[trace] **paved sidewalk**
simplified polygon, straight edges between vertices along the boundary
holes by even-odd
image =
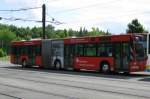
[[[134,72],[130,74],[138,74],[149,75],[150,77],[150,71],[148,72],[149,71],[145,71],[141,72]]]

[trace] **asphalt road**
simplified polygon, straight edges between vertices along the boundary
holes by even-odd
[[[23,69],[19,66],[10,64],[7,62],[1,62],[0,60],[0,99],[150,99],[150,73],[143,73],[126,75],[122,74],[114,74],[106,75],[98,73],[88,72],[82,72],[64,71],[48,70],[44,69],[30,68],[23,68]]]

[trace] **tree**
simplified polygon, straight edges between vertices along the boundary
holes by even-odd
[[[5,54],[2,48],[0,48],[0,57],[6,56],[5,55]]]
[[[65,37],[69,37],[69,34],[67,30],[65,29],[63,30],[64,32]]]
[[[45,33],[46,37],[47,38],[53,38],[55,35],[55,27],[51,25],[47,25],[46,28],[46,35]]]
[[[9,46],[11,41],[16,39],[16,37],[15,33],[12,32],[8,29],[4,29],[0,30],[0,48],[2,48],[4,52],[8,53],[9,51],[9,47],[11,46]]]
[[[125,31],[128,33],[147,33],[149,31],[145,30],[145,29],[142,24],[137,20],[139,19],[133,19],[131,23],[128,24],[128,29]]]
[[[107,32],[100,30],[99,29],[99,28],[92,27],[92,31],[89,32],[89,35],[92,36],[107,35],[111,35],[110,34],[107,30]]]
[[[31,32],[32,38],[37,38],[41,37],[42,33],[42,28],[38,27],[33,27],[30,32]]]
[[[0,40],[7,41],[9,42],[15,39],[16,37],[15,33],[14,33],[7,29],[4,29],[0,30]]]
[[[68,31],[68,33],[69,37],[73,37],[77,35],[77,32],[73,30],[70,28]]]
[[[88,36],[88,32],[86,28],[85,30],[85,26],[84,28],[80,27],[80,29],[76,35],[77,36],[79,37]]]

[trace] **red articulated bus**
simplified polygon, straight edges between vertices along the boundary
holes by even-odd
[[[49,68],[75,70],[97,71],[100,71],[106,73],[111,71],[114,72],[129,72],[144,71],[147,59],[147,56],[143,46],[143,42],[142,44],[141,41],[142,36],[140,35],[113,35],[109,36],[105,36],[89,37],[71,38],[59,39],[47,40],[33,41],[13,42],[12,45],[12,50],[11,61],[12,63],[21,64],[24,66],[29,65],[39,65],[40,67]],[[31,46],[26,44],[26,43],[30,44],[32,42]],[[27,54],[25,56],[25,53],[29,53]],[[22,49],[23,47],[23,50],[19,50]],[[32,50],[29,49],[32,48]]]

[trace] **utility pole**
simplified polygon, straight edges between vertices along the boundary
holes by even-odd
[[[46,7],[44,3],[42,6],[42,25],[43,29],[42,27],[43,31],[43,36],[42,34],[44,40],[45,38],[45,27],[46,15]]]

